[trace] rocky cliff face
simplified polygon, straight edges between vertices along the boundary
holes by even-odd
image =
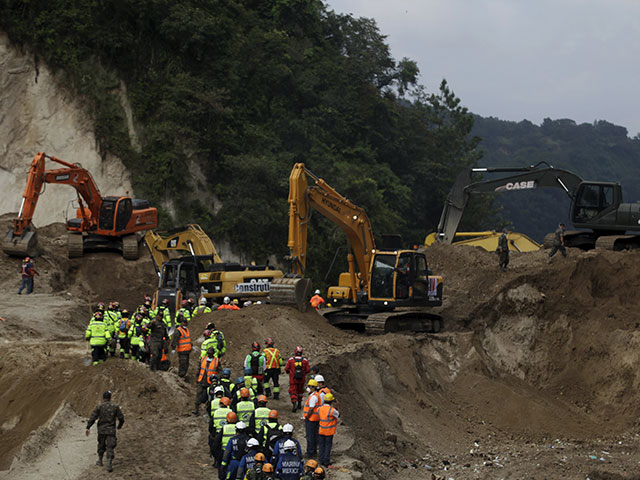
[[[4,32],[0,32],[0,214],[19,211],[26,180],[26,173],[35,153],[42,151],[72,163],[79,163],[90,172],[103,195],[133,195],[129,173],[118,158],[108,155],[104,158],[98,153],[92,121],[86,112],[81,99],[61,87],[59,81],[46,66],[40,63],[36,66],[33,56],[28,52],[22,52],[11,43]],[[39,226],[65,221],[65,215],[75,217],[75,207],[69,205],[76,199],[75,190],[69,186],[48,184],[38,204],[34,218],[34,225]],[[55,168],[53,164],[48,164],[46,168]]]

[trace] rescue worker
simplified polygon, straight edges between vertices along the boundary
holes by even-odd
[[[280,480],[299,480],[304,473],[303,465],[301,459],[295,454],[296,444],[291,440],[286,440],[283,445],[283,452],[279,457],[275,469],[276,477]]]
[[[226,421],[217,432],[213,444],[215,464],[218,465],[220,478],[224,478],[222,475],[222,466],[221,466],[223,455],[230,440],[236,433],[237,417],[234,411],[227,413]]]
[[[507,271],[507,267],[509,263],[509,251],[508,238],[507,236],[508,232],[505,227],[502,231],[502,235],[499,237],[497,250],[499,257],[499,265],[503,272]]]
[[[177,350],[179,363],[178,368],[178,377],[185,377],[188,371],[189,365],[189,358],[192,347],[192,343],[190,337],[190,332],[187,325],[188,321],[184,316],[179,315],[180,323],[175,332],[172,339],[172,349],[174,354]]]
[[[203,341],[201,348],[201,358],[207,353],[205,349],[212,345],[215,349],[215,356],[218,358],[222,358],[226,352],[226,341],[223,332],[215,328],[214,322],[210,322],[207,326],[207,329],[203,332],[203,336],[205,336],[205,341]]]
[[[319,406],[323,404],[324,404],[324,398],[327,393],[331,393],[331,391],[325,384],[325,380],[323,376],[319,374],[315,376],[315,379],[318,384],[317,389],[318,394],[319,392],[321,402]]]
[[[99,457],[96,463],[99,467],[103,465],[103,457],[106,451],[107,469],[108,472],[112,472],[113,468],[114,450],[117,444],[116,431],[116,420],[118,420],[117,429],[121,429],[125,421],[123,413],[118,405],[111,403],[111,391],[106,391],[103,395],[103,403],[99,404],[93,411],[88,421],[86,429],[86,436],[89,436],[91,427],[97,420],[98,424],[98,447],[97,452]]]
[[[20,286],[18,290],[18,295],[22,294],[22,292],[26,287],[26,294],[30,294],[33,292],[34,284],[34,275],[40,275],[35,269],[32,261],[30,257],[24,257],[20,271],[21,277],[21,282]]]
[[[300,460],[302,457],[302,449],[299,441],[293,437],[294,428],[292,424],[285,424],[282,428],[282,435],[275,441],[271,457],[271,464],[277,464],[280,455],[282,454],[285,442],[290,441],[294,443],[295,447],[295,453]]]
[[[310,366],[308,360],[303,357],[303,348],[299,345],[295,350],[294,354],[287,362],[285,368],[285,372],[289,374],[289,392],[292,405],[292,412],[296,412],[301,406],[303,394],[305,387],[305,378],[310,370]]]
[[[222,373],[220,380],[220,385],[225,391],[225,396],[231,397],[231,392],[233,384],[230,378],[231,374],[231,370],[228,368],[223,368]]]
[[[132,359],[140,361],[141,359],[140,343],[142,334],[142,316],[139,312],[133,315],[133,321],[130,326],[128,334],[131,352],[131,357]]]
[[[255,406],[254,402],[250,399],[250,393],[249,389],[245,387],[240,390],[240,401],[236,403],[235,407],[234,409],[238,417],[238,420],[244,422],[248,424],[255,410]]]
[[[264,390],[264,376],[266,361],[265,355],[260,350],[260,344],[257,342],[252,342],[252,352],[246,356],[244,362],[244,368],[249,370],[251,376],[257,380],[257,393],[262,394]]]
[[[269,414],[271,409],[267,407],[268,400],[265,395],[259,395],[256,400],[257,407],[256,407],[251,416],[249,422],[249,427],[251,431],[258,435],[263,425],[267,423],[269,418]]]
[[[316,468],[313,473],[313,479],[324,480],[326,476],[326,473],[324,468],[319,466],[319,467]]]
[[[208,442],[210,449],[210,454],[214,459],[214,467],[218,466],[221,459],[222,450],[216,447],[216,439],[218,434],[228,422],[227,419],[229,413],[234,413],[230,408],[230,399],[227,397],[221,397],[217,406],[214,409],[214,402],[219,399],[216,398],[212,401],[210,417]],[[229,437],[235,434],[235,426],[234,431]],[[237,420],[237,416],[233,417]]]
[[[325,305],[325,301],[323,298],[320,294],[320,290],[315,290],[314,294],[315,295],[311,297],[310,302],[310,303],[313,308],[317,310]]]
[[[306,463],[304,465],[304,474],[301,478],[300,480],[312,480],[313,478],[313,474],[315,470],[318,466],[318,462],[316,460],[312,459],[308,459]]]
[[[218,310],[240,310],[239,306],[231,302],[231,299],[228,297],[224,297],[223,302],[218,308]]]
[[[264,390],[267,397],[270,397],[271,393],[270,381],[273,381],[273,396],[274,400],[279,400],[279,376],[281,372],[282,363],[283,363],[279,350],[274,345],[274,340],[269,336],[265,341],[265,347],[263,351],[265,358]]]
[[[267,421],[260,429],[258,435],[258,439],[261,443],[264,452],[270,459],[276,440],[282,436],[282,428],[278,422],[278,412],[272,409],[269,413]]]
[[[256,458],[259,458],[263,464],[266,459],[264,454],[259,451],[260,447],[258,440],[250,437],[246,444],[247,451],[242,457],[237,468],[235,477],[232,478],[235,480],[242,480],[245,478],[245,474],[249,471],[253,469]]]
[[[158,313],[149,324],[149,344],[150,366],[151,372],[160,369],[160,366],[164,352],[164,344],[166,336],[166,326],[162,319],[162,314]]]
[[[275,475],[274,466],[270,463],[265,463],[262,468],[262,480],[273,480],[275,479]]]
[[[246,480],[261,480],[264,478],[263,474],[263,470],[266,460],[265,455],[261,453],[257,453],[254,457],[254,462],[252,468],[248,468],[244,478]],[[242,478],[238,476],[235,478],[239,479]],[[272,471],[273,467],[269,464]]]
[[[249,441],[248,429],[246,424],[239,419],[235,426],[236,428],[236,434],[232,437],[229,440],[224,451],[219,471],[219,479],[235,479],[239,463],[246,451],[247,442]]]
[[[158,307],[154,311],[150,311],[151,318],[160,316],[161,321],[164,323],[167,328],[172,328],[172,318],[170,308],[170,304],[169,300],[165,298]]]
[[[199,373],[197,380],[196,388],[195,407],[193,412],[194,416],[199,414],[199,406],[201,402],[201,397],[211,383],[210,376],[218,374],[219,364],[219,359],[214,356],[214,348],[210,346],[207,352],[207,356],[201,359]]]
[[[194,298],[189,298],[187,301],[187,308],[190,314],[190,318],[194,317],[193,316],[193,312],[195,308]]]
[[[307,446],[306,453],[308,457],[316,456],[317,451],[319,422],[318,409],[321,405],[321,401],[319,393],[317,392],[318,382],[314,379],[309,379],[308,384],[309,394],[305,402],[303,412],[305,423],[305,433]]]
[[[111,339],[108,343],[107,350],[110,356],[115,356],[116,347],[117,343],[117,334],[119,327],[121,316],[119,309],[119,303],[115,302],[109,302],[108,308],[105,312],[105,322],[109,329],[111,335]]]
[[[179,316],[181,315],[186,319],[187,323],[191,320],[191,312],[189,308],[189,305],[187,300],[183,299],[181,303],[181,308],[176,312],[175,319],[175,323],[176,325],[180,324],[179,320]]]
[[[207,300],[205,297],[201,297],[199,301],[199,306],[192,311],[192,318],[193,318],[198,315],[210,313],[212,312],[212,310],[207,304]]]
[[[568,255],[565,246],[565,223],[560,223],[558,228],[556,229],[555,234],[553,241],[551,250],[548,257],[548,263],[551,263],[551,259],[559,249],[564,258]]]
[[[103,319],[103,312],[98,310],[94,313],[85,333],[85,338],[89,343],[91,348],[92,364],[96,365],[105,361],[107,357],[106,354],[106,347],[111,338],[110,333]]]
[[[119,344],[119,354],[120,358],[130,359],[130,340],[129,333],[131,325],[130,316],[128,309],[124,309],[120,312],[121,314],[118,325],[117,336]]]
[[[327,393],[324,398],[325,404],[318,409],[319,421],[319,435],[318,439],[319,455],[319,463],[324,466],[328,466],[331,464],[330,457],[332,446],[334,436],[336,432],[339,413],[333,406],[335,399],[332,393]]]

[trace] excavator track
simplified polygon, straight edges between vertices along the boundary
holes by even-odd
[[[437,333],[443,329],[443,320],[440,315],[429,313],[419,309],[398,309],[388,312],[369,312],[355,308],[346,307],[344,308],[334,308],[322,309],[318,311],[334,326],[362,331],[368,334],[383,334],[392,332]]]
[[[640,237],[636,235],[608,235],[604,236],[600,236],[596,241],[596,249],[613,250],[618,251],[639,248],[640,246]]]
[[[139,246],[138,239],[137,235],[133,234],[134,235],[127,235],[122,237],[122,248],[123,258],[127,260],[137,260],[139,257]]]
[[[67,243],[68,251],[68,258],[78,258],[83,256],[84,249],[83,244],[83,235],[78,233],[69,233],[67,237],[68,241]]]

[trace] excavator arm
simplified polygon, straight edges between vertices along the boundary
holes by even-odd
[[[448,244],[452,243],[470,196],[479,193],[495,193],[543,188],[561,188],[573,200],[578,187],[582,183],[582,179],[574,173],[561,169],[554,168],[543,161],[534,166],[526,167],[505,167],[469,168],[460,173],[446,199],[437,230],[437,239],[442,242]],[[472,177],[473,173],[517,173],[515,174],[489,180],[474,181]]]
[[[223,263],[217,252],[209,236],[203,231],[199,225],[194,224],[190,224],[185,227],[172,230],[163,235],[148,229],[145,235],[145,242],[152,258],[157,273],[160,274],[160,269],[163,263],[168,262],[171,258],[171,252],[189,252],[192,256],[201,255],[213,255],[213,263]]]

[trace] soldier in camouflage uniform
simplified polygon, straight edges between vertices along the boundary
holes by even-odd
[[[117,430],[124,425],[124,416],[119,406],[110,402],[111,396],[111,391],[106,391],[103,395],[104,402],[97,406],[92,413],[87,425],[86,436],[89,436],[91,426],[98,420],[98,451],[99,458],[96,464],[102,467],[103,463],[103,456],[106,450],[107,458],[107,471],[113,471],[112,463],[114,456],[114,450],[117,444],[116,433],[116,418],[118,422]]]

